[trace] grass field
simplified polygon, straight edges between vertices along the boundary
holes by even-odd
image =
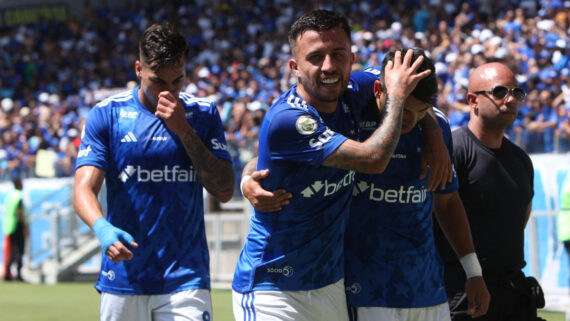
[[[23,283],[2,282],[0,286],[0,320],[5,321],[81,321],[98,320],[99,295],[93,287],[93,283],[61,283],[55,286],[43,285],[35,285]],[[233,321],[231,302],[231,290],[213,290],[212,295],[214,314],[214,321]],[[552,313],[544,312],[539,315],[549,321],[565,321],[564,315],[560,313]]]

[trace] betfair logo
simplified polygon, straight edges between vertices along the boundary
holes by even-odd
[[[136,166],[129,165],[119,174],[119,179],[124,183],[128,181],[132,177],[136,177],[137,182],[193,182],[197,181],[197,174],[193,168],[184,169],[177,165],[170,167],[166,166],[162,169],[157,169],[151,170],[145,169],[140,166]]]
[[[136,170],[134,166],[130,165],[128,165],[121,173],[119,176],[119,179],[124,183],[134,174]]]
[[[304,198],[310,198],[318,194],[323,190],[323,196],[326,197],[334,194],[339,191],[345,187],[350,186],[354,182],[355,172],[350,170],[342,179],[337,182],[329,182],[328,180],[324,180],[324,182],[320,180],[314,182],[309,186],[304,189],[301,193]]]
[[[402,186],[398,189],[384,189],[376,186],[365,181],[359,181],[354,187],[353,192],[353,196],[357,196],[361,193],[368,193],[368,198],[373,201],[383,201],[387,203],[400,203],[404,204],[415,203],[422,203],[426,201],[427,197],[427,189],[424,187],[419,189],[412,185],[408,186]]]

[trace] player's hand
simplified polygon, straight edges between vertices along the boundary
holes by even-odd
[[[417,71],[424,59],[423,56],[419,56],[412,64],[413,50],[409,49],[403,58],[403,60],[401,51],[395,51],[394,61],[390,61],[385,65],[384,78],[385,84],[388,96],[400,96],[403,100],[412,92],[420,80],[428,76],[432,71],[428,69],[418,73]]]
[[[135,249],[138,245],[130,234],[114,226],[105,219],[103,218],[98,218],[93,225],[93,230],[98,238],[103,250],[109,259],[114,262],[118,262],[132,259],[134,255],[125,244],[127,244]]]
[[[467,314],[474,318],[481,316],[486,314],[489,307],[489,303],[491,298],[485,283],[481,276],[476,276],[478,277],[473,277],[467,280],[465,287],[465,292],[467,295],[468,301],[468,305]]]
[[[251,174],[251,178],[245,181],[242,187],[243,194],[256,210],[266,212],[273,212],[281,210],[282,208],[290,203],[290,198],[292,198],[292,194],[287,192],[283,189],[281,189],[271,192],[264,189],[261,185],[261,180],[269,175],[269,169],[258,171],[256,171]]]
[[[427,187],[428,191],[433,191],[438,188],[443,189],[447,183],[452,181],[453,175],[453,170],[449,153],[447,148],[442,139],[441,131],[437,130],[423,131],[425,144],[421,157],[421,168],[420,179],[424,179],[428,172],[428,165],[430,169]]]
[[[190,127],[189,123],[187,122],[184,109],[179,99],[172,94],[171,92],[167,91],[159,92],[157,105],[155,113],[156,116],[164,120],[168,128],[172,131],[179,136],[182,136]]]

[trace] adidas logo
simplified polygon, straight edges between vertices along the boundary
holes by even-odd
[[[137,142],[137,140],[135,136],[132,132],[129,132],[128,134],[124,136],[121,140],[122,143],[129,142]]]

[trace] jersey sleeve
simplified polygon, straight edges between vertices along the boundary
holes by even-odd
[[[268,140],[270,157],[275,160],[284,160],[307,163],[316,166],[321,165],[323,161],[339,147],[348,138],[328,128],[317,115],[310,113],[303,109],[295,109],[292,108],[281,111],[279,117],[274,117],[269,124],[268,133]]]
[[[88,114],[81,136],[81,144],[78,153],[76,164],[76,169],[82,166],[89,165],[98,167],[106,171],[108,163],[109,141],[109,112],[108,108],[97,106],[95,106]]]
[[[222,121],[215,103],[212,103],[209,115],[209,124],[210,128],[209,135],[204,142],[205,146],[218,158],[222,159],[231,160],[231,156],[230,156],[227,143],[225,137]]]
[[[444,189],[438,189],[434,192],[442,194],[450,193],[454,192],[458,190],[458,182],[457,175],[455,171],[454,159],[453,150],[453,142],[449,122],[445,115],[441,111],[434,107],[434,112],[439,124],[442,131],[444,141],[448,150],[450,158],[452,163],[453,177],[451,182],[447,183]]]

